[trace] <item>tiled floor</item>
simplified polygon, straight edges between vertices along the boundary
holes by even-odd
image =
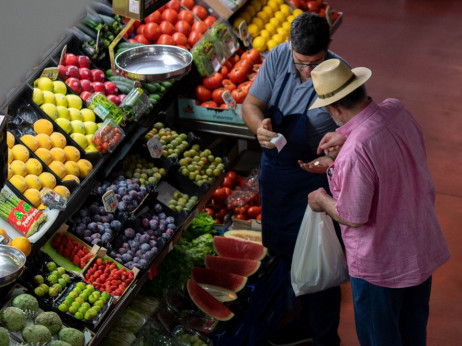
[[[366,66],[372,69],[374,75],[366,85],[370,94],[377,102],[389,97],[400,98],[422,126],[426,141],[428,160],[437,190],[436,209],[451,251],[452,259],[434,274],[428,330],[428,346],[462,345],[462,276],[461,272],[462,254],[462,176],[461,172],[462,112],[462,2],[455,0],[444,1],[420,0],[355,1],[331,0],[330,4],[344,14],[342,24],[333,37],[331,49],[348,60],[353,67]],[[343,289],[340,334],[344,346],[360,345],[355,335],[352,301],[350,288],[347,284]]]

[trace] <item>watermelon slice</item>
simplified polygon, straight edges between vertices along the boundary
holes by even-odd
[[[207,268],[219,271],[232,273],[248,277],[253,274],[260,268],[261,262],[254,260],[243,259],[219,256],[207,255],[205,258],[205,265]]]
[[[247,277],[240,275],[224,272],[206,268],[198,267],[194,267],[192,270],[192,279],[198,283],[207,284],[217,286],[236,292],[240,291],[244,287],[247,282]]]
[[[227,257],[235,258],[256,260],[260,260],[265,257],[267,252],[267,248],[262,245],[252,242],[229,237],[215,236],[214,239],[214,246],[215,250],[220,256]]]
[[[187,282],[187,289],[190,296],[195,305],[202,311],[207,314],[216,319],[221,321],[225,321],[229,320],[234,317],[234,313],[226,307],[226,306],[211,295],[201,287],[193,280],[189,279]]]
[[[237,299],[237,297],[236,293],[225,288],[213,285],[205,284],[200,283],[199,286],[200,286],[206,291],[219,301],[222,302],[228,302],[233,301]]]
[[[262,234],[260,231],[246,230],[229,230],[231,231],[226,231],[224,234],[225,237],[228,237],[240,239],[248,241],[254,242],[261,245],[262,243]]]

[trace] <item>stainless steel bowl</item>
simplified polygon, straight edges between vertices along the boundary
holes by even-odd
[[[13,282],[21,275],[25,268],[26,258],[25,254],[21,251],[13,247],[6,245],[0,245],[0,287],[5,286]]]
[[[190,71],[193,58],[191,53],[187,50],[175,46],[167,45],[146,45],[129,49],[119,54],[115,57],[115,64],[118,69],[120,74],[125,77],[130,79],[147,82],[156,82],[174,79],[179,79],[185,75]]]

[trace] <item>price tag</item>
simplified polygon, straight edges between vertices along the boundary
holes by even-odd
[[[58,67],[48,67],[43,70],[41,74],[41,77],[47,77],[51,79],[52,80],[56,80],[58,77],[59,70]]]
[[[248,29],[247,25],[245,21],[242,21],[239,25],[239,37],[246,47],[250,47],[250,43]]]
[[[118,205],[118,201],[113,190],[108,190],[102,197],[102,199],[104,207],[107,212],[114,212],[116,209]]]
[[[163,150],[162,145],[160,142],[160,138],[156,136],[155,136],[148,141],[147,144],[148,149],[152,158],[159,158],[162,156],[162,152]]]
[[[61,53],[59,61],[59,64],[64,65],[65,54],[67,53],[67,45],[65,45],[62,50]]]
[[[226,105],[227,105],[228,109],[233,109],[234,111],[237,107],[237,103],[236,102],[229,91],[230,90],[226,90],[222,95],[222,98]]]

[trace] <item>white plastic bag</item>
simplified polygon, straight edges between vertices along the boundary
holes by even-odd
[[[296,296],[317,292],[332,287],[337,286],[349,280],[348,270],[345,257],[339,241],[336,235],[332,220],[326,213],[313,212],[308,204],[298,235],[294,251],[291,267],[291,282]]]

